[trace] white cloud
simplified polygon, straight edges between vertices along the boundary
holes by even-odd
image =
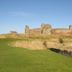
[[[15,16],[33,16],[33,14],[31,13],[25,12],[19,11],[21,12],[8,12],[8,14]]]

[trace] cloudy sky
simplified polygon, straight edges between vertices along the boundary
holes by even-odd
[[[64,27],[64,28],[70,26],[68,25],[72,24],[72,0],[0,0],[0,34],[3,33],[8,33],[9,31],[13,31],[22,32],[23,34],[24,28],[25,25],[29,25],[31,28],[35,28],[40,27],[41,23],[47,23],[52,25],[54,29],[55,28]]]

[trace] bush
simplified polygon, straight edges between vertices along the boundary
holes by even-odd
[[[59,38],[59,43],[63,44],[63,42],[64,42],[62,38]]]

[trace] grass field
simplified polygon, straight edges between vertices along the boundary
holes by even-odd
[[[10,47],[9,48],[8,43],[14,41],[14,39],[0,39],[0,72],[72,72],[72,57],[65,56],[52,52],[48,50],[40,50],[42,51],[37,50],[33,51],[31,50],[27,50],[23,48]]]

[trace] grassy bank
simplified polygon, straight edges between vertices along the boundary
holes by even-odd
[[[33,50],[28,50],[21,48],[9,47],[7,44],[10,42],[15,41],[15,39],[0,39],[0,72],[72,72],[72,57],[69,57],[65,56],[52,52],[48,50],[44,50],[38,51],[40,50],[31,51]]]

